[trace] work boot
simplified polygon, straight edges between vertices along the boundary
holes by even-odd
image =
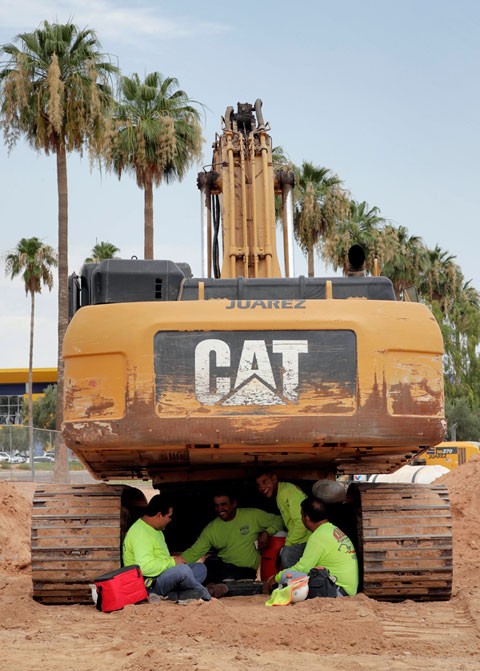
[[[179,599],[179,595],[178,591],[169,591],[165,596],[165,598],[172,601],[176,601]]]
[[[203,589],[189,588],[191,589],[181,590],[178,593],[178,598],[177,603],[181,602],[192,601],[197,601],[201,599],[206,600],[209,598]]]
[[[227,585],[220,583],[212,583],[207,585],[207,589],[210,594],[213,598],[220,598],[226,595],[228,591]]]

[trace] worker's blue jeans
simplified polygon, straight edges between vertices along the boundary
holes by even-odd
[[[206,577],[207,569],[203,563],[194,563],[190,564],[178,564],[166,570],[158,576],[153,586],[149,591],[158,595],[163,596],[178,595],[178,599],[196,598],[200,598],[204,600],[210,600],[211,596],[207,590],[202,584]]]
[[[306,546],[306,543],[305,543],[288,546],[283,546],[280,551],[280,565],[281,569],[289,568],[296,564],[302,556]]]

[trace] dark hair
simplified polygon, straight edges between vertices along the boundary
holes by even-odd
[[[230,503],[237,502],[237,497],[233,492],[228,490],[229,489],[219,489],[213,493],[213,498],[222,497],[227,497],[230,501]]]
[[[266,476],[271,477],[276,476],[276,473],[269,467],[265,467],[263,468],[258,468],[256,472],[255,477],[256,479],[262,476]]]
[[[326,508],[323,502],[319,499],[315,497],[311,496],[304,499],[301,503],[301,509],[304,515],[308,517],[313,523],[319,522],[327,518]]]
[[[167,515],[169,511],[173,506],[171,500],[166,496],[162,494],[158,494],[152,497],[144,511],[143,515],[153,516],[160,512],[163,515]]]

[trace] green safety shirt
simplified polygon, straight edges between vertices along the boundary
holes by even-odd
[[[295,565],[279,572],[275,577],[277,583],[285,570],[297,571],[308,574],[313,567],[322,567],[327,569],[332,577],[336,578],[336,585],[343,588],[348,595],[355,595],[358,588],[358,565],[356,553],[353,544],[346,534],[330,522],[326,522],[318,527],[311,535],[307,542],[305,550],[301,558]]]
[[[279,482],[276,497],[276,503],[281,515],[287,531],[287,535],[285,545],[290,546],[298,544],[306,543],[310,535],[310,533],[303,524],[300,504],[306,497],[305,493],[298,487],[292,483],[286,482]]]
[[[170,554],[162,531],[156,530],[140,518],[131,526],[126,535],[123,544],[123,559],[124,567],[135,564],[139,565],[143,575],[150,577],[155,577],[159,575],[169,568],[175,566],[175,560]]]
[[[234,519],[227,521],[217,517],[204,528],[193,545],[181,554],[187,563],[195,562],[213,548],[217,551],[218,556],[225,562],[236,566],[258,569],[260,554],[255,545],[259,533],[266,531],[271,535],[283,529],[283,523],[281,517],[256,508],[237,508]]]

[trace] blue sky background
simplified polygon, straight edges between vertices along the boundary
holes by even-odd
[[[480,60],[480,4],[474,0],[348,0],[299,2],[247,1],[240,4],[184,2],[87,0],[82,2],[21,0],[0,0],[0,45],[12,41],[17,34],[34,30],[44,20],[64,22],[71,18],[79,27],[94,28],[105,52],[115,55],[123,74],[158,72],[176,77],[187,94],[206,105],[204,163],[211,161],[211,144],[227,106],[262,98],[265,119],[270,122],[273,145],[281,145],[295,164],[308,160],[336,171],[355,199],[379,207],[383,215],[433,247],[437,244],[455,257],[466,278],[480,291],[478,190],[480,174],[479,82]],[[143,254],[143,194],[132,177],[117,178],[91,169],[87,159],[72,155],[69,159],[70,272],[78,269],[98,239],[115,243],[124,257]],[[37,236],[55,247],[57,243],[57,201],[55,156],[44,157],[20,142],[9,155],[0,143],[0,185],[1,256],[13,249],[21,237]],[[196,183],[197,167],[179,184],[161,186],[154,194],[155,257],[189,262],[195,274],[200,273],[200,198]],[[28,367],[29,305],[21,281],[6,278],[0,265],[0,367]],[[56,366],[56,296],[47,292],[38,297],[34,366]],[[295,256],[295,274],[306,274],[306,262],[298,249]],[[326,272],[319,260],[316,272]]]

